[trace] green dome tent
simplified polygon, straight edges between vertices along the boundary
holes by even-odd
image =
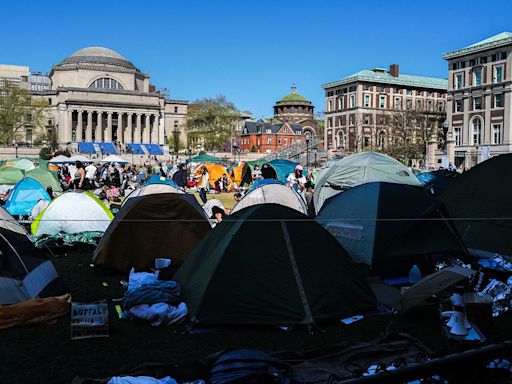
[[[25,176],[33,179],[38,181],[45,188],[51,187],[54,192],[62,192],[63,190],[60,184],[57,179],[56,175],[50,171],[42,168],[35,168],[26,172]]]
[[[11,167],[6,168],[0,169],[0,185],[13,185],[15,184],[24,178],[24,172],[21,170],[17,168]]]
[[[262,204],[243,209],[222,222],[200,242],[173,278],[182,285],[182,295],[188,307],[192,321],[208,324],[311,324],[318,321],[343,317],[374,307],[375,298],[365,278],[338,242],[316,222],[308,220],[306,216],[290,208],[274,204]]]
[[[188,162],[201,163],[222,163],[225,161],[221,159],[207,154],[202,154],[197,156],[196,156],[189,159]]]

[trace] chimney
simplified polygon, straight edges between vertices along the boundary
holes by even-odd
[[[399,65],[397,64],[391,64],[390,66],[389,73],[394,77],[398,78],[399,76]]]

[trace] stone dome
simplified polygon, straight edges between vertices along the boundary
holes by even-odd
[[[133,69],[137,69],[134,65],[122,55],[115,51],[104,47],[88,47],[78,50],[67,57],[59,64],[76,64],[80,63],[99,64],[104,64],[120,66]]]
[[[308,100],[303,96],[297,93],[295,84],[293,85],[291,89],[291,93],[287,95],[282,98],[276,103],[277,105],[284,104],[292,104],[297,102],[301,104],[311,104],[309,100]]]

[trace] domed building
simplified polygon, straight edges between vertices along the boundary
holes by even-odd
[[[297,89],[294,84],[291,88],[291,93],[280,99],[274,106],[274,119],[278,120],[282,122],[287,122],[301,125],[305,136],[316,136],[318,129],[318,125],[314,117],[314,105],[303,96],[297,93]]]
[[[113,50],[102,47],[87,47],[74,52],[52,68],[49,75],[52,85],[52,90],[40,95],[47,98],[52,110],[52,120],[46,129],[57,138],[59,146],[92,153],[114,153],[126,147],[138,154],[162,154],[168,150],[168,139],[179,131],[182,141],[186,137],[182,127],[187,110],[187,101],[169,99],[164,92],[159,92],[150,82],[150,76],[140,70],[124,56]]]

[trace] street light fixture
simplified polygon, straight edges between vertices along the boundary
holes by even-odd
[[[309,143],[310,139],[308,135],[306,138],[306,166],[310,165],[309,164]]]

